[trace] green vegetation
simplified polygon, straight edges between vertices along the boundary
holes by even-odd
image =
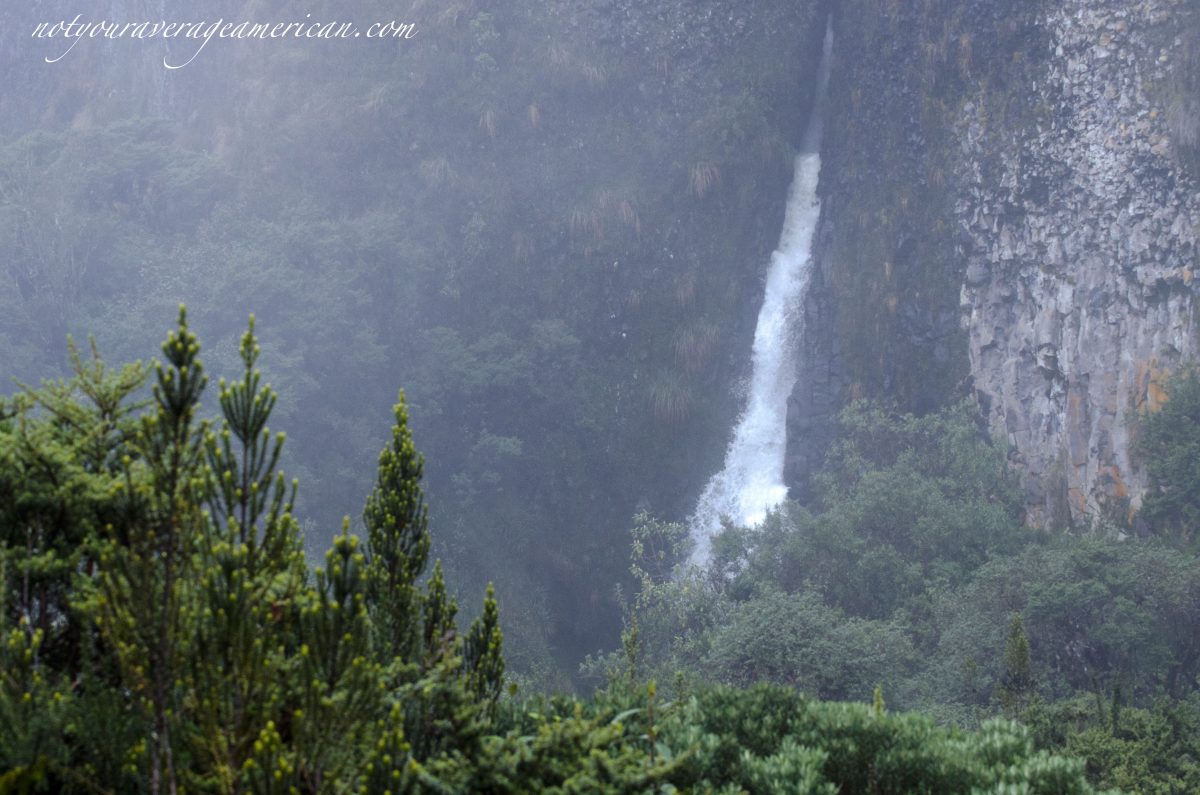
[[[1169,398],[1159,411],[1143,416],[1139,424],[1138,451],[1145,464],[1148,481],[1148,488],[1139,516],[1154,534],[1166,536],[1178,543],[1196,545],[1198,539],[1196,534],[1200,524],[1200,371],[1191,366],[1173,376],[1165,386]]]
[[[184,301],[214,367],[235,369],[242,323],[251,310],[264,322],[267,374],[280,394],[276,423],[288,426],[292,469],[307,485],[297,496],[308,557],[319,562],[346,509],[370,489],[379,432],[401,382],[430,462],[423,475],[435,522],[432,555],[442,558],[451,592],[476,603],[490,580],[507,596],[504,620],[512,670],[544,687],[568,687],[578,658],[620,627],[610,584],[625,577],[624,526],[640,501],[672,515],[686,510],[719,460],[738,405],[730,393],[753,322],[733,322],[759,295],[759,275],[779,232],[793,146],[802,129],[821,32],[816,3],[773,0],[737,11],[737,24],[726,24],[727,0],[706,0],[667,8],[624,0],[598,18],[572,6],[455,0],[442,2],[231,0],[224,16],[385,20],[410,13],[421,32],[408,44],[355,42],[346,46],[229,46],[181,71],[164,73],[155,45],[78,47],[51,70],[24,34],[40,11],[14,7],[0,11],[0,63],[11,78],[0,127],[0,372],[32,382],[61,365],[64,339],[92,332],[114,360],[135,359],[158,341],[158,319]],[[162,15],[157,4],[134,0],[123,13]],[[722,19],[698,31],[696,18]]]
[[[843,404],[854,398],[893,399],[903,410],[923,413],[944,407],[964,397],[963,383],[968,374],[967,336],[959,323],[959,301],[965,266],[955,219],[954,199],[961,189],[960,151],[968,102],[992,122],[982,126],[995,159],[983,159],[978,166],[989,170],[1020,138],[1013,131],[1046,126],[1045,109],[1021,89],[1044,74],[1044,57],[1053,51],[1038,3],[999,4],[974,0],[925,0],[910,4],[897,0],[842,0],[836,13],[853,23],[839,25],[831,87],[830,126],[822,154],[830,178],[821,180],[827,213],[839,220],[832,233],[828,284],[822,286],[831,300],[836,348],[845,381]],[[984,180],[1000,180],[1000,175],[985,174]]]
[[[962,397],[967,356],[959,319],[961,244],[953,223],[961,124],[978,118],[991,169],[1049,110],[1014,88],[1041,80],[1046,41],[1038,4],[890,0],[541,4],[417,0],[421,46],[376,48],[233,47],[163,82],[155,51],[81,46],[59,69],[34,72],[26,49],[0,47],[0,66],[9,77],[0,127],[0,377],[63,376],[0,400],[0,792],[657,792],[1200,792],[1200,473],[1200,382],[1188,371],[1166,387],[1171,400],[1136,426],[1150,491],[1132,523],[1044,533],[1024,526],[1020,485]],[[821,189],[826,212],[809,329],[829,328],[817,403],[867,395],[896,403],[853,403],[836,424],[811,423],[820,472],[803,474],[804,505],[787,504],[758,529],[727,528],[708,568],[686,569],[687,529],[654,516],[683,516],[723,452],[766,254],[776,241],[791,152],[811,99],[825,8],[840,14]],[[1152,91],[1184,171],[1199,171],[1200,13],[1163,22],[1182,42]],[[393,1],[232,2],[230,12],[394,17]],[[106,367],[96,348],[125,360],[143,354],[180,300],[189,305],[154,366]],[[56,372],[64,338],[91,328],[99,341]],[[0,41],[37,12],[0,9]],[[207,385],[194,328],[204,333],[207,363],[232,377]],[[242,324],[253,302],[272,334],[261,340]],[[614,645],[624,617],[621,648],[574,670],[581,655]],[[619,536],[635,509],[632,571]],[[595,693],[556,696],[589,676]]]
[[[994,720],[973,733],[935,727],[928,718],[887,713],[879,697],[874,705],[821,703],[779,686],[699,689],[662,702],[653,682],[620,675],[592,699],[501,700],[504,671],[497,602],[490,588],[480,616],[460,635],[439,564],[425,577],[430,541],[421,482],[423,463],[413,444],[403,397],[364,513],[366,541],[346,532],[336,537],[320,569],[306,565],[293,510],[296,490],[279,469],[285,439],[267,428],[278,396],[261,378],[253,320],[240,342],[241,377],[218,385],[220,420],[203,420],[201,401],[208,380],[184,311],[162,347],[163,361],[114,370],[73,350],[74,375],[0,402],[0,792],[199,792],[230,793],[573,792],[874,793],[932,791],[1089,793],[1081,763],[1034,749],[1033,734],[1015,724]],[[136,400],[151,371],[151,397]]]
[[[75,354],[75,377],[20,394],[5,407],[0,485],[6,508],[2,518],[3,626],[0,763],[3,791],[197,791],[232,792],[343,791],[391,769],[412,778],[420,769],[409,761],[443,756],[475,741],[479,724],[494,709],[504,674],[496,604],[490,592],[481,616],[461,638],[455,630],[454,607],[437,570],[425,590],[419,587],[430,548],[420,488],[421,463],[413,448],[403,401],[396,408],[392,441],[380,456],[379,480],[366,505],[367,542],[346,534],[336,537],[321,569],[310,570],[304,559],[294,507],[295,488],[278,468],[284,440],[266,427],[277,398],[256,367],[260,348],[251,328],[241,339],[242,377],[219,386],[220,422],[200,420],[200,399],[208,380],[184,312],[163,346],[148,406],[130,402],[146,371],[137,365],[115,371]]]
[[[612,677],[629,666],[681,693],[715,682],[739,685],[768,681],[797,688],[815,697],[870,701],[877,685],[893,706],[924,711],[942,722],[987,731],[988,721],[1004,716],[1026,724],[1037,747],[1083,758],[1093,785],[1142,792],[1191,792],[1200,787],[1200,736],[1194,731],[1200,695],[1200,567],[1190,532],[1121,538],[1108,528],[1081,535],[1033,532],[1022,525],[1020,495],[1001,448],[985,436],[967,404],[922,417],[893,413],[871,402],[848,406],[808,509],[789,503],[757,530],[729,527],[715,540],[713,561],[703,569],[686,566],[686,529],[642,515],[635,520],[633,573],[640,586],[627,602],[627,650],[587,662],[588,673]],[[1169,527],[1193,527],[1186,508],[1165,496],[1193,494],[1189,480],[1169,480],[1193,474],[1194,450],[1194,375],[1174,381],[1166,407],[1146,420],[1147,467],[1161,480]]]

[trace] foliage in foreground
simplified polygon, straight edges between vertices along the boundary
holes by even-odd
[[[1088,793],[1081,764],[1034,750],[1030,734],[1011,722],[992,722],[973,734],[938,728],[924,717],[888,714],[879,698],[874,706],[815,702],[781,686],[700,690],[660,703],[654,686],[620,679],[592,699],[539,699],[523,704],[500,699],[504,671],[497,605],[490,591],[479,618],[461,635],[439,565],[425,578],[430,538],[420,482],[423,464],[413,445],[402,398],[364,515],[366,542],[343,532],[316,570],[305,563],[292,510],[295,491],[278,470],[284,438],[267,430],[276,395],[260,380],[253,324],[240,343],[243,371],[237,381],[219,383],[220,421],[199,417],[206,376],[183,311],[168,337],[148,401],[135,401],[147,373],[140,365],[114,371],[73,351],[75,378],[29,390],[0,405],[0,792],[402,793],[407,792],[864,792],[951,791]]]
[[[200,420],[200,399],[208,381],[184,312],[163,346],[147,411],[129,402],[145,378],[137,365],[114,372],[74,354],[76,378],[22,394],[4,407],[0,468],[4,641],[0,654],[1,789],[105,789],[111,791],[318,792],[365,786],[392,767],[403,776],[420,776],[419,760],[471,747],[497,698],[503,671],[496,605],[490,596],[479,619],[460,637],[439,568],[422,588],[429,540],[419,482],[423,466],[409,435],[403,398],[396,408],[392,440],[380,455],[379,478],[365,508],[366,544],[348,533],[337,537],[321,569],[309,570],[292,510],[296,490],[277,468],[284,440],[266,427],[277,397],[256,369],[259,347],[251,326],[241,341],[242,377],[219,385],[220,422]]]

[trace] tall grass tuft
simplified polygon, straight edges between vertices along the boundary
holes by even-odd
[[[697,277],[695,271],[690,271],[681,274],[675,278],[675,295],[676,301],[680,308],[686,308],[692,305],[695,301]]]
[[[489,108],[481,111],[479,119],[479,128],[487,134],[490,140],[494,141],[496,136],[496,115],[494,110]]]
[[[689,189],[695,197],[702,199],[720,182],[720,172],[717,165],[708,161],[700,161],[691,167],[689,177]]]
[[[691,411],[694,401],[694,397],[691,389],[682,376],[675,372],[667,370],[659,372],[653,379],[650,388],[650,396],[654,415],[660,421],[673,424],[683,421]]]
[[[455,174],[447,158],[441,154],[421,161],[418,168],[421,178],[431,187],[443,187],[454,181]]]
[[[702,320],[681,327],[675,331],[672,340],[672,348],[677,361],[688,373],[695,374],[707,364],[715,350],[719,335],[717,326],[710,322]]]

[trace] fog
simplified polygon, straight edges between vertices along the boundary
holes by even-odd
[[[1185,399],[1197,344],[1193,281],[1199,224],[1200,17],[1190,3],[1159,0],[1131,9],[1107,0],[1015,2],[515,0],[311,0],[110,0],[84,8],[51,1],[0,8],[0,394],[71,375],[68,337],[114,364],[155,359],[183,304],[211,380],[201,405],[220,417],[218,378],[241,378],[240,341],[253,314],[264,380],[279,394],[268,427],[288,434],[279,468],[299,481],[295,513],[313,566],[344,527],[367,537],[363,518],[402,389],[423,478],[432,547],[466,619],[476,616],[489,582],[498,594],[508,679],[529,692],[589,692],[614,680],[785,684],[820,698],[871,701],[876,684],[896,706],[972,729],[990,715],[1021,718],[1029,704],[1102,704],[1095,720],[1116,726],[1119,700],[1147,710],[1156,696],[1194,703],[1197,680],[1194,498],[1185,468],[1197,419]],[[26,417],[16,398],[0,405],[0,424]],[[1038,749],[1066,744],[1037,734]]]

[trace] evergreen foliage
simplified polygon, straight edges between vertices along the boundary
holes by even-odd
[[[404,708],[428,691],[457,692],[454,720],[439,727],[438,753],[457,747],[458,731],[494,705],[503,669],[497,607],[490,596],[475,633],[487,640],[467,670],[439,566],[424,601],[416,598],[415,581],[424,568],[429,543],[419,482],[420,468],[400,405],[391,448],[382,457],[379,484],[367,506],[376,548],[386,552],[368,560],[355,536],[339,535],[320,570],[308,571],[293,510],[295,490],[278,468],[284,440],[266,427],[277,398],[256,367],[260,349],[252,323],[239,344],[243,375],[234,383],[219,382],[220,425],[199,419],[201,397],[207,379],[184,310],[163,346],[147,413],[125,403],[144,380],[142,367],[113,372],[72,352],[76,377],[16,396],[0,429],[5,438],[0,484],[5,494],[3,565],[5,736],[0,757],[13,787],[72,788],[88,783],[115,791],[337,791],[360,776],[378,734],[404,736]],[[394,642],[398,625],[413,638],[438,637],[439,653],[420,657],[420,644]],[[386,588],[391,571],[399,572],[400,588]],[[425,731],[424,715],[416,716],[414,735]]]
[[[1013,715],[1019,714],[1023,709],[1033,688],[1029,646],[1020,615],[1013,615],[1004,654],[1004,673],[1002,678],[1000,695],[1006,711]]]
[[[504,594],[510,669],[532,682],[569,686],[576,659],[620,623],[609,585],[626,574],[621,528],[641,496],[660,509],[685,510],[690,486],[709,474],[737,405],[727,388],[742,338],[722,331],[759,292],[758,268],[779,237],[775,214],[787,193],[794,132],[802,127],[819,49],[819,4],[776,0],[738,11],[739,26],[713,25],[696,38],[676,35],[698,15],[720,14],[729,0],[706,0],[684,11],[624,2],[634,22],[609,29],[602,42],[571,13],[547,12],[542,4],[417,0],[411,15],[433,46],[235,48],[166,79],[158,58],[142,48],[76,48],[63,69],[34,68],[12,47],[0,48],[0,61],[15,71],[0,127],[0,371],[29,381],[59,365],[65,334],[93,328],[110,356],[135,359],[160,340],[159,320],[184,300],[213,372],[239,374],[238,343],[249,310],[271,325],[269,376],[280,397],[272,422],[289,430],[288,461],[306,487],[296,495],[311,558],[320,559],[347,512],[356,518],[379,456],[379,428],[401,382],[425,452],[436,452],[423,474],[441,524],[432,549],[465,600],[477,605],[489,580]],[[316,18],[393,19],[398,12],[391,0],[347,0],[308,8]],[[36,6],[7,4],[3,41],[28,46],[15,32],[40,23]],[[222,0],[225,18],[261,16],[262,0]],[[688,190],[695,163],[720,172],[701,200]],[[677,374],[660,420],[652,413],[659,371]]]
[[[177,330],[170,332],[162,347],[165,363],[155,362],[154,411],[143,416],[123,462],[123,478],[114,485],[115,522],[106,525],[90,606],[102,641],[112,650],[123,681],[135,695],[134,706],[149,725],[146,740],[150,791],[177,793],[180,783],[176,757],[181,680],[192,654],[200,617],[192,607],[190,587],[195,582],[200,540],[205,537],[206,516],[201,508],[207,492],[202,463],[204,426],[197,417],[200,396],[208,381],[198,357],[200,345],[187,326],[186,312],[181,306]]]
[[[370,600],[378,613],[377,641],[380,651],[393,657],[409,658],[418,653],[421,636],[419,629],[420,604],[417,581],[426,566],[430,543],[427,515],[420,486],[423,470],[423,458],[416,452],[408,427],[407,410],[402,392],[394,410],[395,423],[391,443],[380,453],[377,484],[367,501],[363,519],[367,531],[369,564],[368,571]]]
[[[345,793],[895,792],[956,791],[1089,792],[1079,764],[1035,750],[1025,730],[997,722],[974,734],[937,728],[928,719],[887,713],[882,706],[820,703],[778,686],[702,689],[666,701],[632,669],[590,699],[540,697],[523,703],[501,698],[505,670],[498,604],[490,586],[480,614],[460,637],[440,563],[422,585],[429,546],[420,469],[402,399],[367,509],[367,542],[342,528],[318,569],[305,563],[293,510],[296,488],[279,471],[284,439],[267,429],[276,395],[261,379],[253,321],[240,342],[241,378],[219,384],[219,422],[200,419],[200,398],[207,378],[184,311],[167,339],[148,406],[130,402],[146,372],[137,366],[115,371],[75,355],[75,376],[5,400],[0,425],[0,487],[6,497],[0,523],[0,793],[82,792]]]
[[[482,614],[474,621],[465,639],[463,650],[468,686],[477,701],[493,706],[500,694],[503,683],[504,663],[502,652],[502,635],[499,623],[499,610],[493,587],[488,585]]]

